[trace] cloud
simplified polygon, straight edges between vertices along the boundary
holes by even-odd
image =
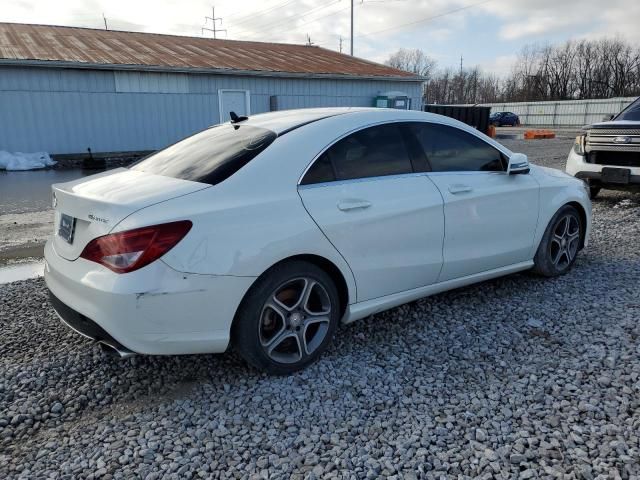
[[[491,1],[481,6],[484,11],[501,19],[503,24],[500,29],[501,37],[508,40],[522,38],[537,41],[544,40],[547,35],[565,33],[567,37],[579,36],[588,38],[592,35],[599,35],[603,32],[608,32],[608,36],[617,35],[636,41],[640,39],[640,35],[636,20],[640,14],[640,2],[633,0],[571,0],[519,0],[510,2],[498,1]]]
[[[482,62],[480,65],[485,72],[489,72],[499,76],[505,76],[510,73],[513,66],[517,59],[517,55],[515,54],[503,55],[497,57],[491,61],[486,62]]]

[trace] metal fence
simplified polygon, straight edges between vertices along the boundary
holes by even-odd
[[[491,107],[492,112],[506,111],[516,113],[520,118],[521,124],[529,126],[570,127],[577,127],[602,121],[619,112],[637,98],[635,97],[618,97],[620,98],[584,100],[552,101],[512,103],[490,103],[481,105]]]

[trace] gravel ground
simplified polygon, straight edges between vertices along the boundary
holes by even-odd
[[[334,345],[320,362],[303,372],[286,378],[270,378],[249,369],[234,354],[173,357],[136,357],[121,362],[102,355],[95,346],[60,325],[49,305],[42,279],[0,285],[0,478],[382,478],[640,478],[640,305],[638,288],[640,277],[640,196],[607,191],[594,205],[594,227],[589,248],[580,255],[572,273],[550,281],[523,273],[424,299],[340,329]],[[539,159],[557,164],[559,159]]]
[[[541,140],[514,140],[498,139],[497,141],[501,143],[512,151],[527,154],[531,162],[543,166],[556,168],[564,170],[568,154],[574,143],[575,139],[575,135],[569,136],[559,136],[555,139]]]

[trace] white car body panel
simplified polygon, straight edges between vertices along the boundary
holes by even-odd
[[[354,274],[358,288],[358,302],[435,283],[442,267],[442,245],[444,237],[443,201],[438,189],[422,174],[411,174],[369,178],[360,180],[301,186],[299,192],[307,210],[334,246],[346,258]],[[393,278],[393,291],[389,291],[391,278]]]
[[[71,246],[54,235],[45,248],[45,279],[51,292],[62,302],[97,323],[125,347],[137,353],[162,354],[221,352],[227,348],[233,318],[246,292],[261,274],[282,260],[302,255],[332,263],[344,279],[347,301],[343,321],[348,322],[427,295],[529,268],[548,222],[559,208],[571,201],[582,206],[590,230],[590,202],[582,183],[564,174],[533,166],[529,175],[486,174],[474,176],[472,193],[454,196],[448,190],[449,185],[472,181],[471,176],[421,173],[309,186],[298,186],[305,171],[325,149],[349,133],[376,124],[405,121],[426,121],[451,125],[483,139],[509,157],[512,152],[468,126],[448,118],[420,112],[382,109],[312,109],[302,112],[308,123],[277,138],[268,148],[228,178],[215,186],[121,169],[57,186],[56,226],[62,212],[84,222]],[[78,256],[91,239],[101,235],[181,220],[189,220],[194,224],[188,234],[162,258],[138,270],[122,275]],[[277,134],[289,131],[297,112],[277,112],[251,117],[246,124],[272,128]],[[371,208],[341,211],[338,202],[364,200],[373,203]],[[500,193],[490,191],[480,177],[488,177]],[[108,222],[88,218],[89,213]]]
[[[350,304],[343,319],[343,323],[347,324],[366,317],[415,300],[465,286],[522,271],[530,269],[533,265],[533,260],[528,261],[468,276],[433,284],[407,291],[398,293],[351,305]]]
[[[255,279],[250,277],[195,275],[175,271],[161,261],[157,261],[139,270],[123,275],[114,273],[106,268],[81,258],[74,261],[64,260],[55,250],[50,240],[45,246],[45,280],[50,291],[61,301],[98,324],[122,345],[133,352],[158,355],[173,354],[190,354],[226,351],[229,340],[229,331],[236,307]]]
[[[539,219],[534,238],[534,242],[530,256],[533,258],[547,226],[554,215],[562,206],[571,203],[580,205],[586,216],[586,230],[584,240],[584,247],[588,246],[591,229],[591,202],[584,182],[570,176],[562,171],[547,167],[531,165],[530,175],[534,177],[540,185],[540,206]]]
[[[279,261],[298,255],[315,255],[331,261],[342,273],[349,288],[351,302],[356,300],[356,285],[350,270],[343,258],[317,227],[304,208],[294,185],[288,190],[284,189],[276,195],[270,195],[258,188],[244,190],[230,179],[212,188],[171,200],[172,209],[168,212],[165,204],[157,204],[132,215],[117,225],[114,231],[123,231],[135,228],[142,222],[155,224],[185,219],[185,212],[189,212],[188,217],[195,224],[188,235],[162,258],[166,264],[179,271],[196,274],[242,277],[257,277]],[[295,231],[295,238],[290,237]]]
[[[509,175],[505,173],[481,172],[439,172],[428,174],[430,179],[437,185],[444,199],[445,229],[444,256],[444,265],[438,281],[442,282],[483,272],[530,260],[533,238],[531,234],[535,229],[538,221],[539,205],[539,184],[531,175]]]

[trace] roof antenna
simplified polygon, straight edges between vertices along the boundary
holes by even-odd
[[[109,30],[108,29],[107,19],[103,12],[102,16],[103,16],[104,23],[105,27],[105,30]]]
[[[230,111],[229,114],[231,119],[231,123],[235,124],[249,119],[248,118],[247,116],[238,116],[234,111]]]

